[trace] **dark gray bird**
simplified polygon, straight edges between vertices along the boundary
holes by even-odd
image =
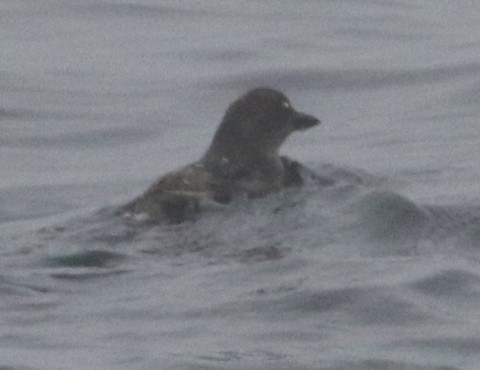
[[[287,137],[294,131],[307,129],[321,123],[318,119],[310,115],[296,111],[285,95],[278,91],[268,88],[257,88],[248,92],[230,105],[223,118],[206,153],[200,160],[178,170],[164,175],[141,196],[122,208],[124,212],[135,215],[143,215],[153,220],[177,223],[194,217],[200,209],[200,204],[205,200],[226,204],[235,198],[242,197],[251,198],[260,197],[283,188],[302,184],[303,180],[299,171],[300,163],[279,155],[278,150]]]

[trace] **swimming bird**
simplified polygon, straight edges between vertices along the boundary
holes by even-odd
[[[279,148],[289,135],[295,131],[308,129],[321,123],[316,117],[295,110],[287,97],[282,93],[274,89],[262,87],[251,90],[232,103],[228,108],[205,154],[199,160],[180,169],[166,174],[157,181],[142,195],[125,206],[122,210],[131,215],[143,215],[151,220],[178,223],[193,218],[200,211],[202,202],[228,203],[237,198],[257,198],[290,186],[301,185],[303,181],[300,171],[301,164],[284,156],[279,156]]]

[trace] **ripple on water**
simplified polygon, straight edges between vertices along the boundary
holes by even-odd
[[[370,251],[371,255],[410,255],[418,253],[418,245],[420,241],[425,235],[425,231],[430,221],[430,216],[423,208],[412,201],[398,194],[388,191],[377,191],[376,190],[368,193],[364,196],[355,204],[355,208],[357,215],[357,219],[352,230],[357,231],[356,236],[362,236],[373,246]]]
[[[293,291],[270,293],[257,296],[254,300],[248,299],[219,307],[210,312],[216,314],[228,314],[248,315],[252,312],[274,321],[280,319],[284,321],[290,319],[297,320],[301,318],[303,320],[315,318],[322,321],[326,320],[337,325],[354,326],[381,326],[416,325],[432,319],[432,316],[426,313],[413,302],[402,298],[398,295],[386,292],[383,288],[342,288],[340,289],[333,289],[301,291],[297,289]]]
[[[47,266],[52,267],[95,267],[99,268],[112,266],[127,258],[122,254],[104,250],[91,250],[89,251],[84,251],[67,255],[48,257],[46,261]]]
[[[462,77],[477,76],[480,71],[480,64],[476,63],[470,64],[441,66],[406,70],[358,69],[335,70],[304,68],[296,70],[256,71],[250,71],[234,76],[225,77],[220,80],[211,79],[200,84],[209,86],[230,88],[231,87],[241,87],[246,89],[252,86],[264,85],[274,87],[279,86],[286,87],[299,87],[303,89],[326,90],[345,90],[349,91],[363,89],[376,89],[394,86],[418,86],[419,82],[424,84],[441,82],[447,79],[453,79]]]
[[[51,256],[43,259],[43,263],[49,268],[50,276],[57,279],[77,281],[84,281],[98,278],[102,278],[126,273],[128,271],[118,266],[128,258],[126,255],[106,250],[89,250],[63,255]]]
[[[368,359],[354,362],[344,362],[340,365],[321,368],[321,370],[343,370],[347,369],[356,370],[461,370],[456,367],[445,366],[427,365],[423,365],[412,362],[399,361],[382,359]]]
[[[411,284],[412,288],[428,295],[440,297],[444,296],[459,297],[480,297],[480,276],[477,275],[470,272],[453,269],[449,269],[438,272],[431,276]]]

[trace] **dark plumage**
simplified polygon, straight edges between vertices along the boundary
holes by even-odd
[[[280,157],[278,151],[281,145],[292,132],[309,128],[321,123],[317,118],[294,110],[285,95],[275,90],[267,88],[258,88],[248,92],[230,105],[223,118],[206,153],[200,160],[177,171],[168,173],[162,177],[141,196],[125,206],[123,210],[135,214],[143,214],[158,221],[181,222],[194,216],[200,208],[201,201],[205,199],[221,203],[227,203],[234,198],[243,196],[251,198],[258,197],[289,186],[302,184],[302,179],[299,170],[300,164],[285,157]]]

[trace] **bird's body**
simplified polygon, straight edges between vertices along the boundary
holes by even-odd
[[[262,196],[289,186],[301,184],[302,180],[298,170],[300,164],[285,157],[281,157],[278,152],[279,147],[293,131],[305,129],[319,124],[319,120],[312,116],[295,111],[286,97],[280,92],[266,88],[259,88],[249,92],[230,105],[206,153],[200,160],[175,171],[165,174],[142,195],[123,208],[130,214],[144,214],[148,217],[160,221],[179,222],[192,217],[197,213],[203,200],[221,203],[227,203],[238,197],[253,198]]]

